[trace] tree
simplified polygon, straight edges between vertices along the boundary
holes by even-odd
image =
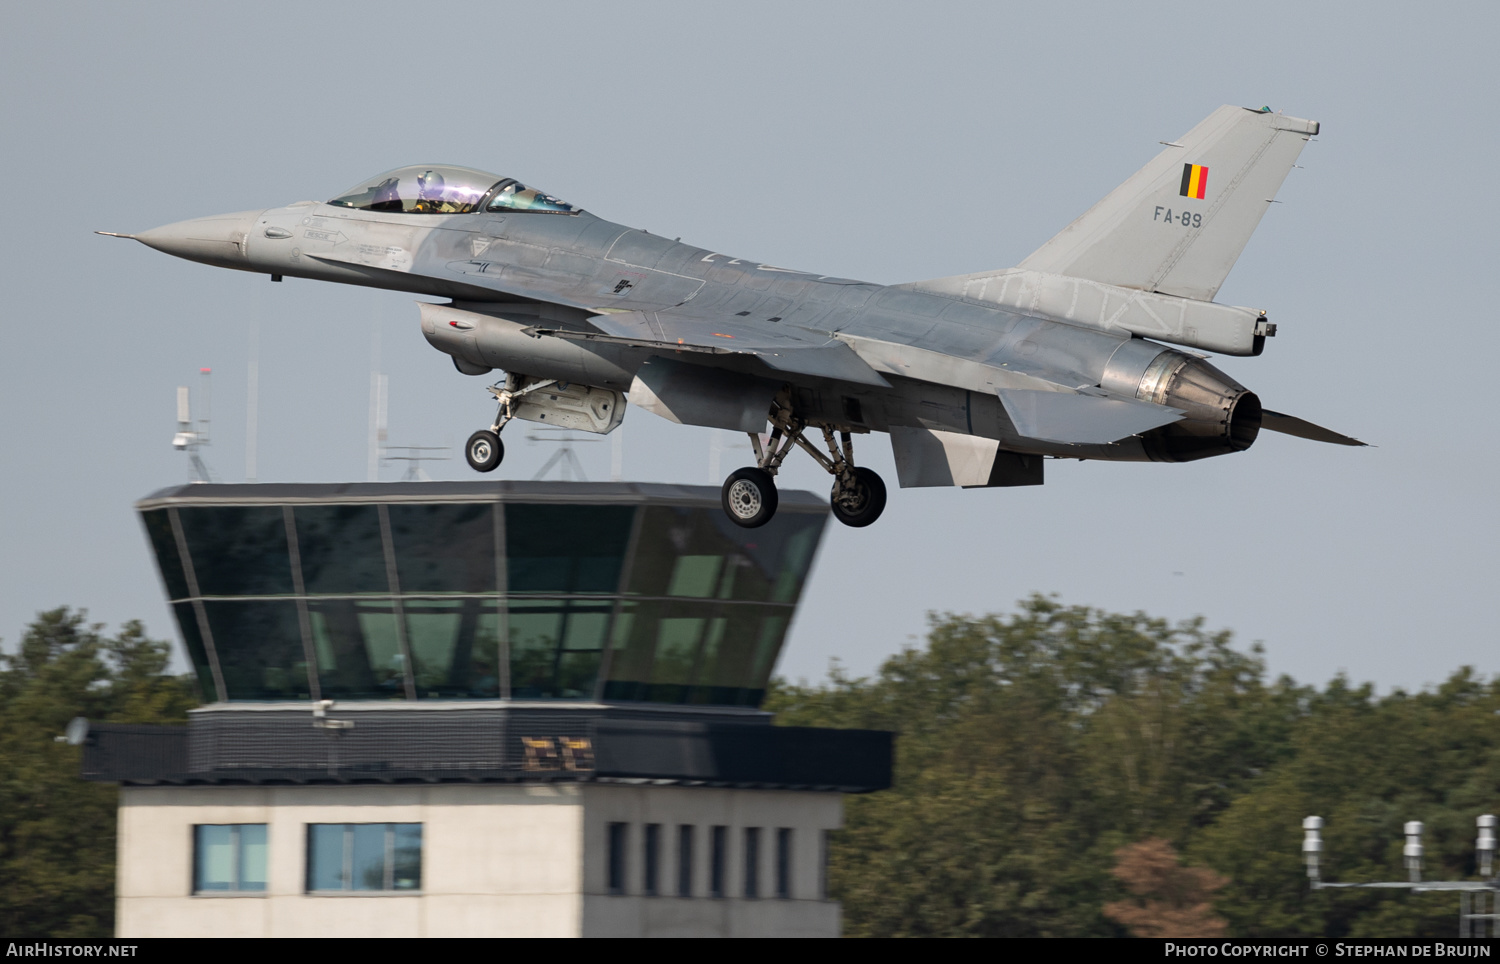
[[[1205,632],[1200,621],[1173,625],[1141,615],[1112,614],[1032,596],[1011,616],[933,618],[926,648],[908,650],[886,660],[874,679],[852,679],[835,672],[822,687],[776,685],[767,704],[784,724],[884,728],[898,733],[895,787],[888,791],[846,801],[846,828],[835,840],[830,883],[845,906],[846,932],[867,936],[1108,936],[1124,932],[1101,912],[1120,887],[1108,874],[1112,853],[1124,844],[1153,835],[1182,843],[1226,808],[1279,754],[1299,701],[1289,684],[1266,687],[1260,657],[1231,649],[1229,634]]]
[[[1474,816],[1500,810],[1500,678],[1485,681],[1463,668],[1434,690],[1383,696],[1338,677],[1321,689],[1267,676],[1258,650],[1237,651],[1228,632],[1206,632],[1200,619],[1174,625],[1139,614],[1115,614],[1032,596],[1008,615],[933,617],[925,646],[893,655],[872,678],[851,678],[837,667],[821,685],[773,684],[766,705],[782,724],[888,729],[897,732],[895,784],[889,791],[846,799],[846,822],[831,850],[830,885],[844,905],[846,932],[864,936],[1109,936],[1136,925],[1127,905],[1158,915],[1186,913],[1197,903],[1136,893],[1109,870],[1126,847],[1157,839],[1205,870],[1185,870],[1233,936],[1451,936],[1456,908],[1453,896],[1363,891],[1309,891],[1300,852],[1302,816],[1325,817],[1324,877],[1344,881],[1401,879],[1402,821],[1425,821],[1428,877],[1473,877]],[[1150,853],[1126,849],[1139,865]],[[1194,920],[1212,921],[1205,906]]]
[[[1212,902],[1215,893],[1230,881],[1208,869],[1182,866],[1172,845],[1161,838],[1151,838],[1116,850],[1114,874],[1137,899],[1112,902],[1104,906],[1104,916],[1126,927],[1133,936],[1145,938],[1216,938],[1226,935],[1227,922],[1213,913]]]
[[[102,624],[87,624],[86,614],[63,607],[40,614],[27,629],[14,655],[0,655],[0,804],[0,932],[24,936],[97,937],[112,934],[117,790],[113,787],[79,779],[81,749],[54,740],[71,718],[137,723],[180,722],[197,702],[192,680],[165,675],[170,645],[147,637],[139,621],[127,622],[114,636],[104,637]]]

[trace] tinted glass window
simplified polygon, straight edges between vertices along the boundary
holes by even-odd
[[[324,698],[343,699],[378,699],[405,698],[405,663],[400,644],[399,628],[394,605],[390,600],[314,600],[309,601],[309,614],[321,691]]]
[[[346,506],[298,506],[294,511],[299,554],[305,591],[314,594],[389,593],[389,588],[377,506],[371,505]]]
[[[610,635],[611,663],[604,694],[606,699],[678,703],[689,702],[739,705],[744,702],[743,690],[753,685],[754,649],[764,607],[781,614],[781,607],[727,606],[714,602],[642,601],[625,603]],[[726,649],[744,651],[737,662],[723,657]]]
[[[627,592],[633,595],[731,599],[749,601],[796,602],[826,517],[811,513],[782,513],[766,526],[752,530],[738,529],[721,512],[707,508],[647,507]]]
[[[204,702],[217,702],[218,697],[195,609],[193,603],[178,603],[171,606],[197,680]]]
[[[512,600],[509,605],[508,620],[511,657],[511,690],[513,698],[592,698],[612,607],[608,602],[553,600]]]
[[[266,888],[267,859],[266,854],[266,824],[238,824],[234,825],[195,825],[194,830],[194,893],[237,892],[263,892]]]
[[[654,656],[650,672],[650,685],[647,691],[647,699],[653,702],[680,703],[687,699],[687,690],[693,679],[699,649],[708,619],[701,615],[664,615],[658,623]]]
[[[741,605],[723,606],[721,618],[709,628],[688,702],[717,705],[759,705],[770,673],[785,635],[790,609],[777,606]]]
[[[552,592],[615,593],[636,509],[628,506],[570,506],[511,504],[506,506],[506,539],[509,591],[513,593]]]
[[[195,891],[227,891],[233,889],[236,881],[233,827],[226,825],[197,825],[196,830]]]
[[[479,593],[496,592],[495,547],[492,508],[489,504],[440,504],[436,505],[393,505],[388,508],[401,593],[450,592]]]
[[[734,543],[717,532],[708,521],[704,512],[689,508],[650,506],[645,508],[641,532],[633,563],[628,592],[635,595],[656,596],[678,595],[711,596],[717,593],[726,554],[735,548]]]
[[[405,598],[403,604],[418,697],[498,697],[499,621],[498,607],[492,600],[419,599]]]
[[[422,824],[395,824],[392,828],[392,854],[393,862],[391,878],[391,887],[396,890],[417,890],[421,888],[421,870]]]
[[[308,826],[307,885],[308,891],[344,890],[347,877],[344,861],[345,845],[345,826],[340,824],[312,824]]]
[[[239,889],[243,891],[265,891],[267,876],[267,827],[263,824],[239,825],[239,860],[238,873]]]
[[[678,836],[677,897],[693,897],[693,851],[694,829],[693,825],[678,825]]]
[[[168,510],[162,509],[142,513],[142,520],[155,555],[169,599],[179,599],[188,597],[189,593],[174,532],[172,528]]]
[[[349,827],[348,844],[351,879],[350,889],[358,891],[377,891],[389,889],[386,882],[386,873],[388,864],[386,849],[387,826],[383,824],[356,824]]]
[[[388,213],[427,214],[457,214],[474,212],[489,189],[502,179],[498,176],[473,169],[450,166],[420,165],[385,172],[346,191],[328,202],[332,205]]]
[[[777,833],[776,868],[776,897],[789,900],[792,896],[792,838],[793,830],[789,828],[778,828]]]
[[[421,885],[421,824],[308,824],[306,889],[311,892],[418,890]]]
[[[626,856],[627,824],[620,822],[612,822],[607,825],[608,847],[608,857],[607,880],[608,892],[612,895],[622,895],[626,893]]]
[[[177,509],[201,594],[208,596],[263,595],[290,594],[293,590],[284,518],[281,507],[248,507],[193,507]]]
[[[709,894],[713,898],[725,898],[725,879],[727,868],[727,827],[721,825],[712,827],[711,838]]]
[[[743,890],[745,898],[756,898],[760,897],[759,878],[760,852],[760,828],[752,827],[744,829],[744,885]]]
[[[308,679],[296,603],[288,601],[209,601],[204,604],[213,635],[228,698],[248,700],[286,699],[310,700]]]
[[[486,207],[491,212],[512,210],[562,214],[573,213],[573,207],[557,198],[527,187],[520,183],[512,180],[507,183],[502,184]]]

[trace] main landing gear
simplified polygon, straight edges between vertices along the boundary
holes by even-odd
[[[778,499],[774,478],[786,456],[794,445],[803,449],[835,478],[829,502],[833,513],[843,524],[855,527],[869,526],[879,518],[886,504],[887,494],[883,480],[872,470],[854,465],[851,433],[841,430],[836,444],[832,427],[821,426],[828,455],[821,452],[804,438],[805,423],[795,417],[785,405],[778,405],[771,419],[773,430],[764,446],[759,435],[750,435],[757,462],[755,466],[738,469],[727,478],[721,490],[721,503],[730,520],[741,527],[754,528],[767,524],[777,511]]]
[[[506,381],[486,388],[498,401],[498,411],[494,422],[489,429],[477,431],[470,436],[465,446],[465,456],[470,467],[479,472],[489,472],[498,467],[504,456],[504,446],[499,436],[504,427],[515,417],[515,405],[520,398],[534,391],[557,384],[557,379],[536,380],[528,384],[526,377],[512,374],[507,376]]]

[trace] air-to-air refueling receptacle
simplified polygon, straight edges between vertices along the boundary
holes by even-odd
[[[499,402],[495,421],[468,439],[466,458],[478,472],[495,470],[504,455],[500,432],[514,417],[603,435],[620,425],[627,402],[673,421],[749,433],[757,464],[734,471],[723,484],[723,509],[741,527],[762,526],[777,510],[775,474],[796,445],[833,475],[832,512],[846,525],[869,525],[887,500],[881,477],[855,462],[852,435],[878,431],[890,434],[901,487],[1041,485],[1044,458],[1182,462],[1246,450],[1262,429],[1350,446],[1364,443],[1262,406],[1257,396],[1191,350],[1257,356],[1276,329],[1262,310],[1216,304],[1217,292],[1317,124],[1268,110],[1221,107],[1015,268],[888,286],[759,264],[610,222],[508,177],[460,167],[422,164],[378,175],[331,200],[194,219],[127,236],[168,254],[221,267],[398,290],[451,300],[420,306],[423,335],[465,375],[506,374],[489,389]]]

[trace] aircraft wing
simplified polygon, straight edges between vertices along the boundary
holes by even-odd
[[[1333,431],[1296,417],[1264,409],[1262,424],[1263,429],[1321,442],[1353,446],[1366,446],[1370,444]]]
[[[588,320],[601,334],[538,327],[528,330],[531,334],[585,341],[604,341],[672,351],[750,355],[774,370],[884,387],[890,384],[846,344],[828,335],[795,326],[763,322],[750,323],[737,318],[724,319],[711,314],[674,309],[665,311],[607,313],[594,316]]]

